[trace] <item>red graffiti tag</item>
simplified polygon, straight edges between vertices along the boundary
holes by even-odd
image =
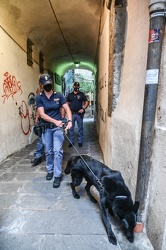
[[[22,101],[22,103],[20,107],[19,108],[19,114],[21,117],[21,128],[24,134],[26,135],[30,132],[31,132],[30,117],[28,107],[25,101]],[[28,124],[27,122],[28,120]]]
[[[14,100],[14,97],[13,97],[16,93],[20,92],[20,96],[22,94],[22,90],[21,86],[20,81],[17,81],[15,76],[11,76],[7,71],[4,75],[5,77],[3,85],[3,90],[4,94],[2,95],[3,99],[4,97],[3,104],[7,98],[8,99],[11,95]]]

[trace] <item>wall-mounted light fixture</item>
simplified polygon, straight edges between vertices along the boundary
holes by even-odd
[[[74,63],[76,67],[79,67],[80,63],[81,62],[76,62]]]

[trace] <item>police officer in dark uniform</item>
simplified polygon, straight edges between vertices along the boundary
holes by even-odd
[[[80,88],[79,82],[75,82],[73,86],[74,89],[73,92],[69,93],[67,97],[67,101],[69,104],[70,108],[72,112],[72,126],[69,131],[69,137],[71,142],[68,146],[68,147],[72,147],[74,144],[74,130],[75,124],[77,121],[78,131],[78,146],[81,147],[82,147],[83,139],[83,119],[86,107],[87,108],[89,104],[89,103],[84,93],[80,91],[79,90],[79,86]]]
[[[43,89],[41,93],[36,96],[36,103],[40,119],[42,131],[42,141],[44,145],[46,158],[46,167],[47,171],[46,180],[50,180],[54,177],[53,187],[57,189],[60,185],[62,173],[62,168],[63,148],[62,148],[64,140],[64,135],[62,127],[63,125],[61,110],[61,106],[65,109],[68,119],[68,124],[67,122],[66,130],[71,128],[72,124],[72,116],[71,111],[63,95],[52,90],[52,80],[49,74],[42,74],[39,79],[39,83]]]

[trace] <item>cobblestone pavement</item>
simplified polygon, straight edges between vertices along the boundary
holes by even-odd
[[[69,184],[71,179],[70,175],[63,175],[61,185],[57,190],[52,187],[53,181],[46,181],[45,159],[43,158],[42,163],[35,167],[31,167],[31,161],[36,144],[36,140],[35,142],[11,156],[0,164],[0,250],[7,250],[65,250],[69,249],[74,250],[88,250],[92,249],[99,250],[115,249],[132,250],[149,250],[153,249],[145,234],[142,233],[135,236],[135,242],[132,244],[127,241],[117,223],[111,218],[113,228],[118,240],[118,246],[111,245],[108,240],[107,235],[100,216],[100,212],[97,204],[90,202],[84,189],[85,182],[77,189],[81,197],[79,200],[73,198]],[[82,148],[77,148],[80,153],[89,155],[103,162],[101,148],[98,143],[98,138],[95,127],[95,124],[92,119],[85,119],[84,124],[84,143]],[[67,148],[68,142],[65,138],[64,149],[63,169],[66,165],[67,161],[72,154],[78,154],[73,148]],[[96,189],[93,193],[97,196]]]

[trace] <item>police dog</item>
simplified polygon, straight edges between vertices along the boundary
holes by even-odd
[[[139,202],[135,202],[133,205],[131,194],[128,188],[125,184],[123,177],[119,171],[112,170],[104,164],[91,157],[87,155],[82,155],[80,156],[72,156],[68,161],[67,165],[65,169],[65,174],[71,174],[72,180],[70,184],[72,192],[74,198],[79,199],[80,197],[78,193],[76,192],[75,187],[80,185],[84,177],[87,182],[85,189],[89,197],[92,202],[96,203],[97,201],[92,195],[90,191],[90,186],[94,185],[100,194],[100,198],[99,205],[103,222],[105,226],[109,240],[112,244],[117,245],[117,240],[112,230],[111,226],[108,212],[119,220],[123,227],[125,232],[126,237],[130,242],[134,242],[134,228],[136,224],[136,216],[139,206]]]

